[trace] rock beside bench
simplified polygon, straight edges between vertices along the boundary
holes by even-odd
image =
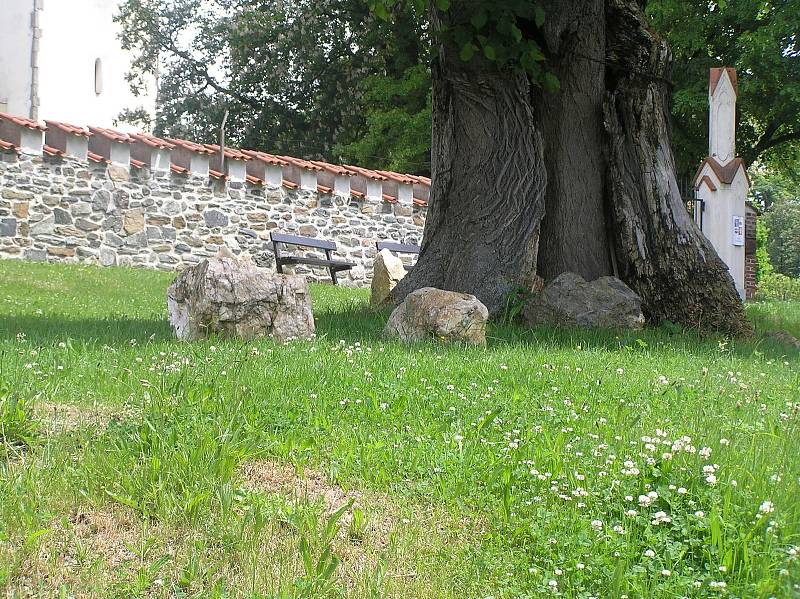
[[[385,328],[385,334],[407,342],[416,342],[431,338],[447,342],[461,342],[474,345],[486,345],[486,325],[488,318],[488,309],[473,295],[425,287],[417,290],[407,295],[405,299],[392,313]]]
[[[387,249],[383,249],[377,255],[374,261],[373,276],[371,284],[371,292],[370,303],[374,306],[383,306],[391,303],[391,292],[397,284],[406,274],[406,270],[402,260],[393,254]]]
[[[169,319],[176,336],[183,340],[196,340],[215,335],[248,339],[271,337],[281,341],[290,339],[311,337],[315,331],[308,281],[302,276],[277,274],[255,266],[251,262],[222,257],[208,259],[180,273],[167,292]]]

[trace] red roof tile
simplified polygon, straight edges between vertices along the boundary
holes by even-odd
[[[383,200],[389,203],[395,203],[397,202],[397,198],[388,194],[382,194],[382,196]]]
[[[90,126],[89,129],[92,133],[96,134],[116,142],[130,144],[134,142],[127,134],[110,129],[101,127],[94,127]]]
[[[11,150],[16,152],[19,151],[19,147],[18,147],[11,143],[4,141],[0,139],[0,150]]]
[[[250,175],[246,175],[246,181],[254,185],[264,185],[265,181],[254,176]]]
[[[398,183],[405,184],[412,184],[416,182],[415,180],[407,175],[403,175],[389,171],[378,170],[377,172],[385,177]]]
[[[55,157],[55,156],[62,157],[66,155],[64,151],[58,149],[44,144],[43,148],[43,152],[47,155]]]
[[[141,142],[147,146],[152,148],[169,150],[173,149],[175,145],[165,140],[148,134],[136,133],[129,136],[135,141]]]
[[[215,170],[209,169],[209,176],[216,179],[221,180],[227,179],[226,175],[221,172]]]
[[[92,152],[88,152],[87,155],[88,159],[95,162],[100,163],[110,164],[110,160],[105,159],[103,156],[96,154]]]
[[[323,170],[321,167],[309,161],[292,157],[277,155],[278,158],[296,166],[309,170],[319,171]]]
[[[141,169],[145,167],[145,162],[141,161],[131,158],[130,161],[130,165],[135,168]]]
[[[225,157],[230,159],[247,161],[252,159],[249,155],[241,151],[231,148],[225,147]],[[211,150],[213,154],[218,154],[220,149],[218,145],[210,144],[204,144],[204,147]]]
[[[355,190],[351,189],[351,194],[352,196],[360,199],[364,199],[366,198],[366,194],[362,192]]]
[[[174,144],[178,147],[196,153],[209,155],[214,153],[212,151],[202,145],[194,143],[189,141],[171,138],[167,138],[167,141]]]
[[[375,180],[383,181],[388,180],[386,176],[380,174],[379,172],[350,165],[345,165],[346,168],[352,170],[358,175],[364,176],[370,179]]]
[[[428,205],[428,202],[424,200],[418,198],[414,198],[413,200],[413,204],[419,206],[424,207]]]
[[[296,189],[300,188],[298,184],[284,179],[282,182],[283,186],[289,189]]]
[[[22,117],[18,117],[14,116],[4,113],[0,112],[0,119],[9,121],[17,125],[25,127],[31,129],[35,130],[46,131],[46,127],[35,121]]]
[[[187,174],[189,173],[189,169],[184,167],[179,166],[174,163],[170,165],[170,170],[175,173],[178,174]]]
[[[332,193],[333,189],[330,187],[325,186],[321,185],[317,185],[317,189],[319,193],[328,194]]]
[[[51,120],[45,120],[46,125],[63,131],[70,134],[75,135],[83,136],[88,138],[91,134],[87,128],[83,127],[76,126],[69,124]]]
[[[319,167],[323,170],[336,174],[336,175],[353,176],[357,173],[354,171],[343,166],[335,165],[322,161],[311,160],[311,163]]]
[[[431,179],[427,177],[415,175],[407,174],[404,176],[406,176],[412,179],[417,183],[431,187]]]
[[[289,164],[288,162],[274,155],[263,152],[250,150],[242,150],[242,153],[252,158],[274,166],[285,166]]]

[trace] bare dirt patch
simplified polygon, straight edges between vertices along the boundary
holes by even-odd
[[[55,434],[74,431],[80,428],[90,426],[98,428],[105,428],[113,422],[121,421],[131,415],[123,409],[100,406],[79,406],[71,404],[62,404],[43,402],[36,405],[35,411],[36,417],[40,420],[43,430],[46,434]]]
[[[354,507],[364,496],[358,492],[346,492],[337,485],[330,483],[324,475],[311,469],[306,468],[300,473],[291,464],[283,464],[269,460],[259,460],[244,463],[240,469],[240,474],[243,478],[245,488],[252,491],[282,494],[294,499],[303,499],[313,502],[321,501],[324,505],[326,514],[330,515],[350,501],[354,500]]]

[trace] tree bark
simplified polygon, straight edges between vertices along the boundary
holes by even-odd
[[[543,196],[546,178],[540,134],[534,121],[527,77],[521,71],[502,72],[492,63],[479,58],[464,63],[458,56],[458,49],[444,43],[432,65],[433,85],[433,124],[431,200],[424,231],[422,249],[415,267],[393,290],[392,297],[397,303],[413,290],[427,286],[474,294],[495,316],[504,309],[509,295],[520,287],[528,285],[535,267],[539,225],[544,211]],[[469,2],[452,2],[449,14],[459,15]],[[433,26],[441,28],[443,15],[434,11]]]
[[[727,267],[690,217],[680,197],[670,140],[669,119],[669,80],[672,58],[668,45],[649,29],[638,0],[606,0],[607,57],[607,93],[604,113],[609,147],[608,194],[612,208],[616,258],[619,275],[643,300],[643,308],[649,320],[656,323],[664,319],[700,329],[736,334],[751,333],[751,328]]]
[[[559,91],[551,92],[534,87],[534,103],[543,138],[547,169],[546,210],[542,223],[537,271],[544,279],[551,279],[564,272],[576,272],[589,281],[612,273],[611,246],[606,223],[605,188],[605,137],[602,120],[605,85],[605,60],[604,0],[586,0],[567,2],[563,0],[544,0],[541,4],[547,15],[543,29],[547,69],[556,75],[560,83]]]

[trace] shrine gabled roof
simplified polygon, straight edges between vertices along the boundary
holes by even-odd
[[[720,183],[730,185],[734,180],[740,168],[743,170],[749,186],[750,180],[742,157],[737,157],[727,164],[723,166],[713,157],[707,157],[700,165],[695,175],[694,180],[695,187],[698,188],[702,180],[701,174],[705,166],[708,164]]]

